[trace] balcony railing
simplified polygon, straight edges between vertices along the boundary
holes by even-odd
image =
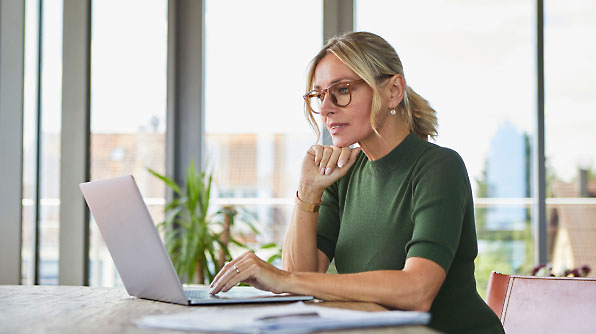
[[[294,203],[294,198],[215,198],[211,200],[212,204],[221,206],[226,205],[272,205],[276,206],[283,205],[290,205]],[[474,206],[478,208],[511,206],[514,207],[531,207],[534,203],[534,198],[474,198]],[[596,198],[585,198],[580,197],[576,198],[546,198],[546,205],[551,206],[589,206],[596,205]],[[48,207],[59,206],[61,201],[57,198],[45,198],[40,200],[40,205]],[[144,198],[145,203],[149,206],[156,206],[165,205],[165,198]],[[23,207],[28,207],[33,206],[33,199],[23,199],[22,202]]]

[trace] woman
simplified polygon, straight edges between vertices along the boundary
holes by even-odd
[[[463,161],[457,153],[428,142],[428,137],[436,135],[436,114],[429,104],[406,84],[401,62],[395,51],[385,40],[371,33],[355,32],[334,38],[327,43],[311,63],[307,80],[306,113],[313,127],[317,129],[313,113],[320,115],[333,140],[333,146],[312,146],[304,157],[293,217],[288,229],[283,249],[283,271],[271,266],[251,253],[247,253],[227,264],[213,281],[211,293],[226,291],[241,281],[265,290],[310,295],[324,300],[372,302],[398,309],[428,311],[432,314],[430,327],[447,332],[502,333],[503,329],[499,320],[476,292],[473,261],[477,254],[477,245],[471,187]],[[339,275],[325,274],[333,258]],[[359,148],[349,148],[357,142]]]

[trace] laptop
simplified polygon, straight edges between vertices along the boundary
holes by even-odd
[[[128,294],[140,298],[186,305],[201,305],[303,301],[312,300],[314,296],[307,296],[288,294],[275,294],[250,287],[234,287],[229,291],[215,296],[208,293],[208,287],[183,287],[177,275],[158,233],[133,176],[129,175],[115,178],[79,184],[80,188],[101,233]]]

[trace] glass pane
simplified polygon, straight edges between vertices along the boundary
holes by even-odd
[[[481,294],[483,294],[490,270],[506,268],[505,273],[527,273],[532,268],[530,220],[531,143],[535,105],[535,26],[535,2],[530,0],[511,2],[493,0],[480,2],[431,0],[415,1],[370,0],[357,2],[355,16],[358,30],[370,31],[379,34],[395,47],[403,63],[407,82],[416,91],[431,102],[438,114],[439,132],[436,143],[456,150],[466,162],[477,207],[477,228],[479,239],[479,253],[476,276]],[[493,256],[501,252],[507,256]]]
[[[145,168],[151,168],[161,173],[165,173],[166,66],[167,40],[167,0],[134,0],[128,1],[102,0],[93,2],[91,86],[91,180],[96,180],[133,174],[156,223],[162,220],[165,191],[163,184],[147,172]],[[95,222],[91,218],[90,227],[90,286],[113,286],[122,284]]]
[[[307,65],[322,45],[322,0],[295,2],[269,0],[249,1],[224,1],[206,0],[205,35],[205,114],[207,153],[207,163],[215,175],[215,197],[226,198],[225,203],[241,205],[256,204],[245,208],[255,214],[257,224],[262,232],[255,241],[259,243],[282,240],[284,229],[290,218],[292,201],[297,188],[300,165],[305,152],[317,140],[303,115],[303,99]]]
[[[548,221],[548,259],[552,264],[554,274],[561,275],[567,270],[588,265],[593,269],[590,276],[594,276],[596,267],[596,223],[596,153],[592,146],[596,141],[596,112],[596,62],[596,46],[590,42],[596,34],[596,22],[594,18],[596,11],[596,3],[590,1],[573,0],[563,3],[545,0],[545,116],[547,187]]]
[[[61,118],[62,100],[62,19],[63,7],[62,1],[46,1],[43,6],[42,13],[42,44],[41,85],[41,132],[39,189],[40,195],[39,211],[40,227],[40,245],[39,284],[58,284],[58,249],[59,227],[60,163]]]
[[[38,86],[39,16],[39,10],[38,1],[28,0],[24,3],[26,7],[25,22],[25,57],[24,106],[23,145],[23,184],[22,217],[21,272],[21,284],[30,285],[35,283],[34,271],[35,267],[35,207],[37,176],[37,122]]]

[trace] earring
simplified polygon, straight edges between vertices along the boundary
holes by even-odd
[[[396,113],[396,110],[394,109],[393,109],[389,112],[393,115],[397,114]]]

